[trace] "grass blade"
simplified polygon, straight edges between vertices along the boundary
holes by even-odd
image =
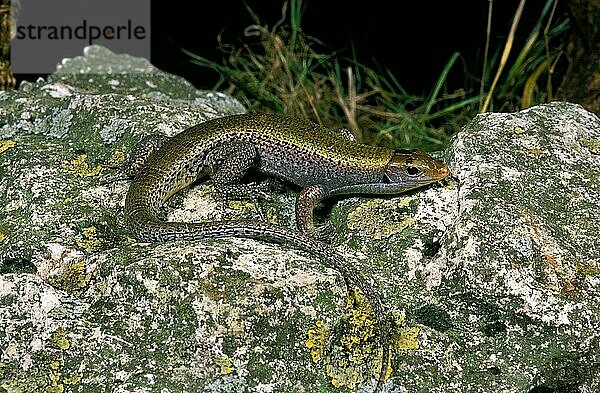
[[[428,99],[426,104],[424,113],[427,114],[431,111],[432,106],[435,104],[438,94],[447,78],[449,72],[452,67],[456,61],[460,54],[459,52],[454,52],[449,60],[446,64],[436,83],[432,92]]]

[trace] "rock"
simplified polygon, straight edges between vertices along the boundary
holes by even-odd
[[[600,278],[600,120],[576,104],[556,102],[515,113],[491,113],[479,115],[453,139],[446,155],[457,183],[452,223],[444,235],[439,254],[422,267],[423,284],[429,289],[421,295],[436,294],[430,304],[442,308],[448,315],[451,327],[446,332],[434,331],[427,338],[430,348],[423,344],[423,357],[414,360],[418,365],[405,385],[420,386],[430,391],[538,392],[544,391],[577,392],[600,391],[599,367],[600,363],[598,295]],[[448,388],[452,380],[458,381],[456,390]],[[429,359],[435,366],[422,369]]]
[[[263,392],[340,391],[336,386],[371,391],[378,358],[376,334],[363,339],[371,321],[359,294],[348,298],[341,275],[300,251],[259,241],[232,239],[147,244],[134,242],[123,220],[123,201],[129,183],[118,167],[126,154],[142,136],[158,132],[169,136],[209,118],[244,112],[242,105],[224,94],[199,91],[179,77],[163,73],[144,60],[90,46],[82,57],[66,60],[49,79],[21,85],[18,91],[0,93],[0,260],[0,387],[8,392],[59,391]],[[403,392],[485,392],[600,391],[598,375],[600,184],[600,120],[574,104],[554,103],[511,114],[480,114],[457,135],[445,153],[455,180],[392,198],[356,197],[339,199],[329,215],[337,230],[332,245],[375,283],[395,324],[393,370],[385,390]],[[166,211],[168,219],[185,221],[257,217],[252,204],[240,201],[223,207],[209,181],[176,195]],[[270,220],[292,227],[294,191],[288,190],[263,206]]]

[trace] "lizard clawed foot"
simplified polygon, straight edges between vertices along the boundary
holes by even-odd
[[[271,190],[273,187],[273,182],[267,179],[263,181],[243,184],[219,184],[215,182],[215,189],[220,196],[225,200],[235,200],[266,201],[273,201],[273,197],[271,195]]]
[[[262,201],[272,202],[274,199],[271,194],[274,187],[275,183],[269,179],[258,182],[254,182],[247,184],[248,189],[249,193],[248,198],[255,201],[255,202]]]
[[[305,232],[310,236],[318,240],[328,244],[331,243],[333,237],[336,233],[336,227],[329,221],[325,223],[325,224],[313,227],[309,231]]]
[[[224,201],[224,205],[225,207],[230,200],[246,200],[251,202],[254,204],[259,217],[263,221],[267,221],[267,215],[259,203],[262,201],[272,202],[274,199],[271,194],[271,190],[276,186],[277,182],[272,179],[268,179],[258,182],[254,182],[243,184],[229,184],[215,185],[217,191]]]

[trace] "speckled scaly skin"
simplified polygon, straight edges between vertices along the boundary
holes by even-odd
[[[370,282],[350,265],[330,247],[307,234],[313,231],[313,209],[320,200],[332,195],[355,193],[393,194],[434,182],[447,176],[448,170],[444,164],[417,150],[394,150],[360,144],[348,137],[346,132],[335,132],[308,121],[274,114],[243,114],[210,120],[187,129],[162,143],[158,149],[148,155],[140,169],[136,171],[126,198],[125,207],[126,218],[137,239],[143,241],[195,240],[205,238],[238,237],[258,239],[290,245],[315,255],[331,267],[336,269],[360,288],[371,304],[380,330],[383,355],[380,377],[375,390],[379,390],[385,378],[389,356],[389,337],[382,301]],[[165,222],[157,219],[157,211],[170,196],[200,178],[209,175],[213,178],[216,190],[227,197],[258,199],[265,196],[260,184],[238,184],[249,168],[254,168],[266,174],[289,181],[304,188],[297,200],[296,209],[299,231],[263,222],[249,221],[230,221],[199,223]]]

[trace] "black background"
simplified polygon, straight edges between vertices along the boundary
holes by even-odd
[[[482,61],[487,19],[488,0],[392,1],[372,0],[355,2],[332,0],[304,0],[305,10],[302,21],[303,31],[328,45],[324,50],[343,50],[343,54],[350,56],[352,44],[359,62],[389,69],[410,94],[421,94],[430,91],[453,52],[460,52],[464,61],[457,63],[451,75],[450,88],[458,88],[464,84],[463,67],[476,76],[481,75]],[[167,2],[154,1],[152,5],[152,62],[161,69],[183,76],[199,88],[211,88],[218,79],[216,73],[191,64],[179,48],[185,48],[206,58],[220,62],[222,57],[217,48],[217,37],[220,33],[222,42],[239,44],[245,28],[253,22],[242,0],[218,0],[214,1]],[[493,7],[492,26],[492,50],[503,46],[519,0],[496,0]],[[518,51],[534,26],[545,2],[540,0],[528,0],[517,31],[518,37],[512,52]],[[271,26],[281,18],[283,0],[247,0],[246,4],[260,17],[262,22]],[[558,14],[565,12],[565,0],[559,0]]]
[[[428,1],[376,0],[352,2],[339,0],[303,0],[305,10],[301,24],[304,32],[324,43],[323,53],[339,52],[343,55],[352,56],[352,47],[358,61],[381,70],[389,69],[399,82],[410,94],[421,95],[430,91],[453,53],[457,50],[461,55],[461,61],[457,62],[449,76],[448,85],[450,90],[465,86],[465,70],[479,78],[481,74],[487,20],[488,0],[444,0]],[[153,0],[151,11],[151,62],[159,68],[184,77],[200,89],[211,89],[220,77],[214,72],[192,64],[181,48],[221,63],[222,53],[218,50],[217,36],[221,36],[222,42],[239,46],[243,41],[244,28],[254,23],[245,5],[249,6],[265,25],[272,26],[282,17],[283,0],[229,0],[163,1]],[[502,50],[519,0],[494,0],[490,51]],[[513,57],[518,52],[537,21],[546,0],[527,0],[517,33],[517,38],[513,48]],[[566,13],[566,0],[559,0],[556,15]],[[16,75],[17,80],[34,80],[41,75]]]

